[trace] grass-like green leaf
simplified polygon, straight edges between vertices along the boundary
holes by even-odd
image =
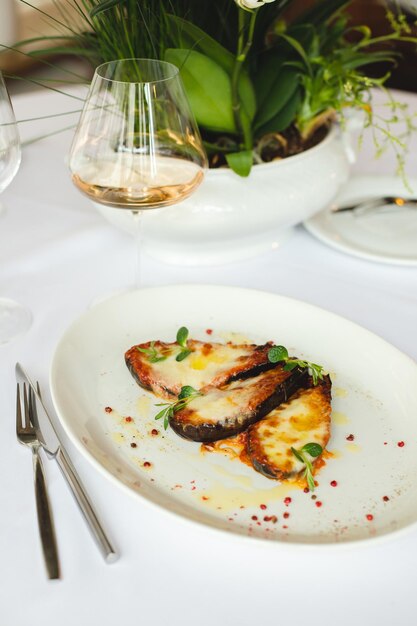
[[[90,17],[94,17],[102,12],[112,8],[116,6],[125,4],[127,0],[103,0],[103,1],[96,5],[90,12]]]

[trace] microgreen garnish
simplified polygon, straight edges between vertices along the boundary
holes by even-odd
[[[159,403],[154,406],[161,406],[165,407],[155,416],[154,420],[164,419],[164,429],[167,430],[169,423],[169,419],[174,416],[175,413],[183,408],[194,398],[201,394],[191,386],[186,385],[182,387],[179,395],[177,400],[173,403]]]
[[[149,348],[143,348],[137,347],[137,350],[143,353],[147,356],[149,362],[154,363],[156,363],[164,360],[168,357],[167,356],[161,355],[157,350],[155,347],[155,341],[151,341]]]
[[[185,327],[181,327],[178,331],[176,336],[176,340],[178,344],[182,347],[187,347],[187,344],[186,344],[188,337],[189,332],[187,328]]]
[[[188,398],[192,396],[201,395],[200,393],[191,386],[187,385],[182,387],[179,396],[178,394],[178,399],[181,400]]]
[[[313,469],[310,459],[305,455],[307,454],[312,457],[316,458],[322,454],[323,450],[322,446],[313,442],[311,442],[304,445],[301,449],[297,450],[291,446],[291,450],[295,457],[305,465],[305,469],[304,476],[306,478],[307,484],[309,488],[312,493],[315,489],[315,485],[313,475]]]
[[[181,327],[178,331],[176,337],[176,341],[182,349],[176,357],[176,361],[179,362],[183,360],[191,353],[191,349],[190,351],[187,346],[187,341],[189,332],[186,327]]]
[[[268,352],[268,358],[271,363],[285,362],[284,370],[289,371],[293,370],[295,367],[308,368],[313,380],[313,384],[317,385],[318,381],[323,378],[324,374],[323,367],[317,364],[303,360],[294,358],[290,358],[287,349],[283,346],[273,346]]]

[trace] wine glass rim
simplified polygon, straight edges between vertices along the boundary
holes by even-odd
[[[105,62],[96,67],[95,74],[100,77],[100,79],[113,83],[128,84],[155,84],[164,82],[172,79],[178,76],[179,72],[179,68],[173,64],[166,61],[162,61],[158,59],[141,58],[131,57],[132,58],[117,59]],[[126,62],[131,62],[133,61],[151,64],[155,64],[156,63],[172,70],[172,75],[158,79],[146,81],[132,80],[133,81],[117,80],[104,76],[102,72],[102,68],[115,64],[120,64]]]

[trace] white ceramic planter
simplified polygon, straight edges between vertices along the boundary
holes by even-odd
[[[149,254],[165,262],[189,265],[211,265],[250,257],[268,249],[278,247],[291,232],[291,227],[302,222],[322,209],[331,202],[349,176],[349,158],[344,139],[338,128],[334,127],[320,144],[305,152],[279,161],[254,166],[249,178],[241,178],[228,169],[209,170],[200,188],[187,200],[177,205],[156,211],[145,212],[144,225],[144,246]],[[111,223],[124,230],[133,231],[133,219],[128,211],[96,205],[97,209]]]

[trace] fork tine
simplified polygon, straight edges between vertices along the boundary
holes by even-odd
[[[28,385],[28,404],[27,423],[30,423],[31,427],[33,424],[32,416],[34,399],[33,396],[33,392],[32,388]]]
[[[16,435],[19,436],[19,432],[21,431],[23,427],[22,418],[21,401],[20,396],[20,390],[19,383],[17,383],[16,400]]]
[[[26,383],[24,383],[23,386],[23,391],[24,399],[23,397],[24,403],[24,411],[25,427],[30,427],[29,410],[28,391]]]

